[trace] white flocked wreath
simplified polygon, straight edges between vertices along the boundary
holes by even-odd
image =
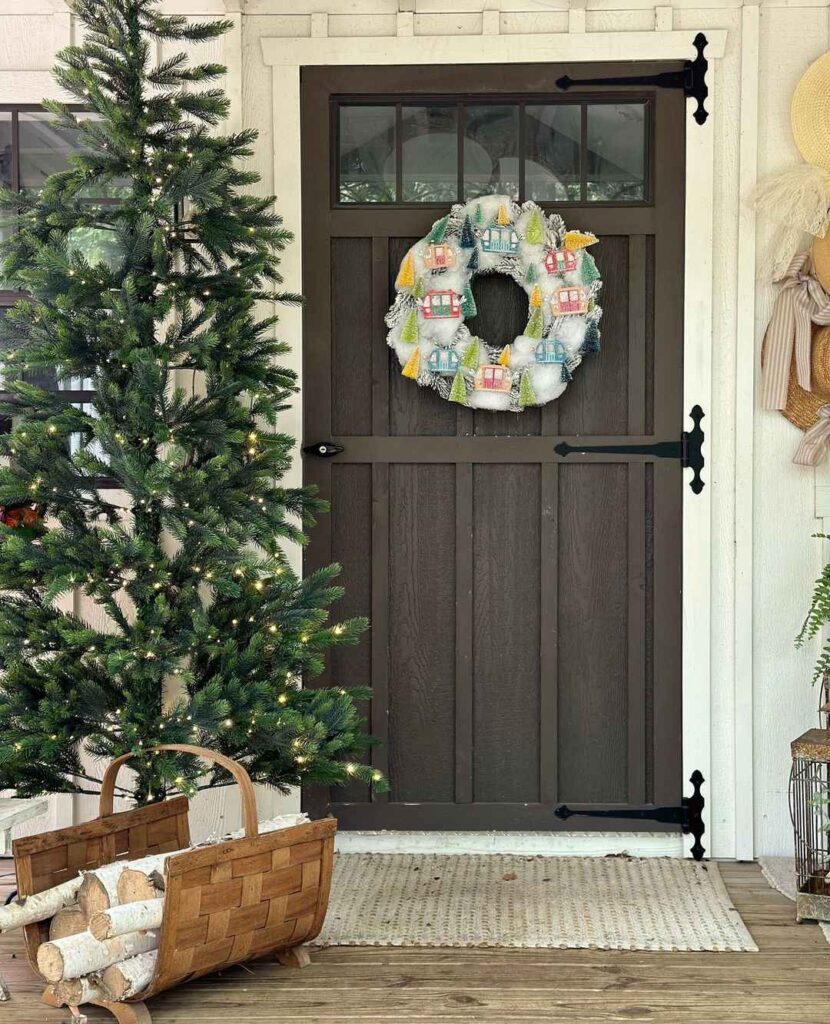
[[[428,235],[413,246],[402,261],[395,284],[397,296],[386,317],[389,346],[395,350],[404,376],[435,389],[445,399],[475,408],[516,411],[550,402],[563,393],[584,355],[598,353],[601,277],[587,247],[598,241],[593,234],[568,230],[559,214],[546,215],[533,201],[518,205],[505,196],[486,196],[453,206],[449,214],[437,221]],[[472,336],[464,321],[477,313],[470,283],[477,274],[505,273],[524,288],[529,300],[528,321],[523,334],[491,344]]]

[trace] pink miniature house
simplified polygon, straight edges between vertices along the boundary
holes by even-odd
[[[501,365],[489,364],[480,367],[477,371],[473,387],[477,390],[503,392],[510,392],[512,385],[512,375],[509,368]]]
[[[575,270],[577,265],[576,252],[564,249],[555,249],[546,252],[544,260],[545,269],[550,274],[558,274],[570,272]]]
[[[432,290],[426,293],[421,303],[422,312],[425,319],[456,318],[461,317],[461,304],[459,295],[449,288],[448,290]]]
[[[456,255],[454,249],[449,245],[442,243],[431,243],[427,247],[424,257],[424,264],[427,269],[433,270],[437,269],[454,268],[456,265]]]
[[[576,286],[557,289],[551,301],[551,307],[554,316],[578,314],[583,314],[587,312],[589,307],[589,301],[587,293],[581,286]]]

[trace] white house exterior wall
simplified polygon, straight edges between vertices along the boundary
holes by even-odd
[[[262,175],[264,190],[276,192],[287,226],[295,228],[297,182],[281,180],[274,147],[286,111],[274,108],[270,68],[263,62],[262,38],[519,35],[531,33],[636,33],[681,30],[691,31],[726,29],[726,52],[713,68],[714,199],[712,397],[704,423],[712,443],[705,474],[711,497],[711,770],[710,785],[712,854],[724,857],[788,852],[791,843],[786,797],[790,739],[815,721],[816,694],[808,684],[816,648],[795,652],[792,643],[826,552],[811,535],[824,527],[817,513],[830,519],[830,469],[808,470],[790,464],[798,434],[782,417],[753,409],[754,373],[762,329],[771,308],[772,289],[754,282],[755,225],[741,198],[758,173],[762,177],[797,160],[789,129],[789,98],[803,68],[830,47],[830,9],[826,3],[678,3],[655,6],[643,0],[595,0],[586,4],[555,0],[531,4],[529,0],[297,0],[170,0],[169,11],[234,19],[234,30],[212,49],[229,66],[234,125],[256,126],[261,136],[250,165]],[[48,71],[57,49],[73,40],[74,27],[60,0],[4,0],[0,17],[0,103],[35,102],[50,89]],[[202,799],[196,833],[235,817],[233,801],[222,793]],[[59,798],[51,821],[92,813],[85,799]],[[288,310],[280,331],[295,347],[291,358],[300,365],[299,316]],[[758,251],[770,241],[770,226],[759,224]],[[297,407],[285,427],[299,434],[301,418]]]

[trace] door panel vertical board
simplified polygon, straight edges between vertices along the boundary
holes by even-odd
[[[626,720],[627,708],[627,469],[626,465],[560,465],[559,510],[559,798],[571,802],[626,802],[627,738]]]
[[[537,466],[474,465],[473,472],[474,511],[473,550],[474,630],[474,797],[481,802],[537,801],[539,780],[539,598],[538,575],[540,540],[540,472]]]
[[[645,464],[633,463],[628,466],[627,559],[626,572],[628,583],[627,608],[627,670],[628,684],[627,707],[627,765],[628,775],[627,798],[630,804],[643,804],[646,798],[645,731],[646,638],[645,625],[646,525],[644,519],[645,495]]]
[[[653,636],[653,759],[656,767],[672,763],[677,756],[677,733],[673,723],[679,715],[681,699],[673,682],[681,677],[681,646],[675,638],[681,611],[682,566],[678,554],[679,539],[676,524],[682,521],[682,500],[683,474],[679,463],[664,461],[653,464],[653,537],[654,593],[652,622]],[[672,778],[663,769],[654,773],[654,803],[672,803]],[[689,708],[687,713],[694,714],[695,708]]]
[[[332,533],[333,548],[342,567],[341,581],[346,583],[344,596],[332,607],[332,622],[359,615],[369,617],[371,610],[372,576],[372,467],[365,465],[336,464],[331,467]],[[332,647],[326,671],[320,681],[324,685],[342,687],[370,685],[372,678],[372,640],[367,635],[358,645]],[[361,783],[355,782],[343,788],[338,795],[348,800],[366,800],[369,789]],[[369,702],[361,702],[360,711],[369,717],[371,710]]]
[[[559,429],[562,434],[587,434],[610,435],[627,433],[628,317],[628,238],[624,236],[604,236],[594,250],[598,267],[602,275],[602,289],[600,300],[603,311],[601,323],[601,352],[594,356],[586,357],[574,373],[574,382],[557,401],[559,408]]]
[[[371,435],[382,436],[389,434],[389,363],[390,351],[387,344],[387,331],[385,317],[389,302],[389,240],[383,237],[372,238],[372,264],[371,287],[372,303],[371,336],[372,367],[371,398]]]
[[[645,548],[644,553],[645,576],[644,583],[644,711],[644,749],[646,802],[655,803],[654,789],[655,769],[654,688],[655,643],[654,626],[655,580],[654,551],[654,466],[646,463],[644,484],[645,488],[644,519]]]
[[[359,238],[355,239],[339,238],[331,241],[332,353],[332,432],[343,437],[372,434],[372,377],[371,372],[373,325],[372,278],[372,239]]]
[[[628,398],[627,433],[636,435],[646,433],[646,326],[650,317],[647,309],[646,266],[646,236],[630,236],[628,240],[628,323],[627,327],[628,379],[627,392]]]
[[[539,777],[540,799],[543,804],[553,804],[557,801],[558,787],[558,664],[559,578],[558,557],[559,507],[558,484],[559,466],[547,462],[541,469],[540,550],[538,583],[540,598],[540,710],[539,716],[540,768]]]
[[[389,759],[392,801],[452,801],[454,793],[455,551],[455,469],[450,464],[392,465],[390,469],[389,636]]]
[[[370,558],[371,574],[371,685],[372,689],[371,710],[371,734],[378,742],[370,751],[372,765],[387,776],[389,769],[388,717],[389,701],[389,594],[390,504],[389,484],[390,468],[385,462],[371,466],[372,478],[371,548]],[[372,792],[374,802],[388,799],[387,792]]]
[[[473,559],[474,553],[473,524],[473,466],[465,462],[456,465],[456,498],[455,513],[456,607],[455,720],[455,803],[468,804],[473,801],[473,711],[474,703],[473,680]],[[470,410],[459,410],[467,418]]]

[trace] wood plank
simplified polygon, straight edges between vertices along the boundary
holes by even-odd
[[[560,600],[559,629],[559,761],[560,799],[581,804],[592,802],[626,802],[627,781],[624,768],[627,758],[627,639],[625,627],[629,596],[627,576],[627,467],[606,465],[560,466],[559,582]],[[579,819],[579,828],[588,826],[589,819]]]
[[[452,800],[454,787],[454,750],[455,588],[455,469],[449,465],[408,465],[390,467],[389,526],[389,763],[391,782],[390,800],[417,801]]]
[[[632,804],[644,803],[646,799],[646,773],[647,761],[651,762],[651,747],[646,745],[646,645],[647,641],[645,592],[647,583],[646,546],[646,465],[633,463],[627,468],[628,505],[627,522],[627,575],[628,591],[627,626],[627,766],[628,798]]]
[[[540,468],[536,466],[498,466],[474,465],[473,556],[474,794],[475,802],[525,802],[539,799],[539,736],[540,612],[539,608]]]
[[[544,803],[556,803],[558,798],[558,618],[559,578],[558,555],[559,505],[558,466],[542,465],[541,472],[539,587],[540,599],[540,639],[539,784],[540,800]]]
[[[473,526],[473,466],[467,462],[456,465],[456,513],[455,553],[456,573],[455,745],[455,801],[459,804],[469,804],[473,798]],[[465,418],[471,415],[468,410],[463,410]]]
[[[389,465],[377,464],[372,467],[371,556],[371,734],[379,743],[370,750],[372,765],[388,777],[389,767],[389,548],[390,539],[389,518]],[[388,793],[371,790],[371,799],[377,803],[388,799]],[[383,379],[388,380],[384,365]]]

